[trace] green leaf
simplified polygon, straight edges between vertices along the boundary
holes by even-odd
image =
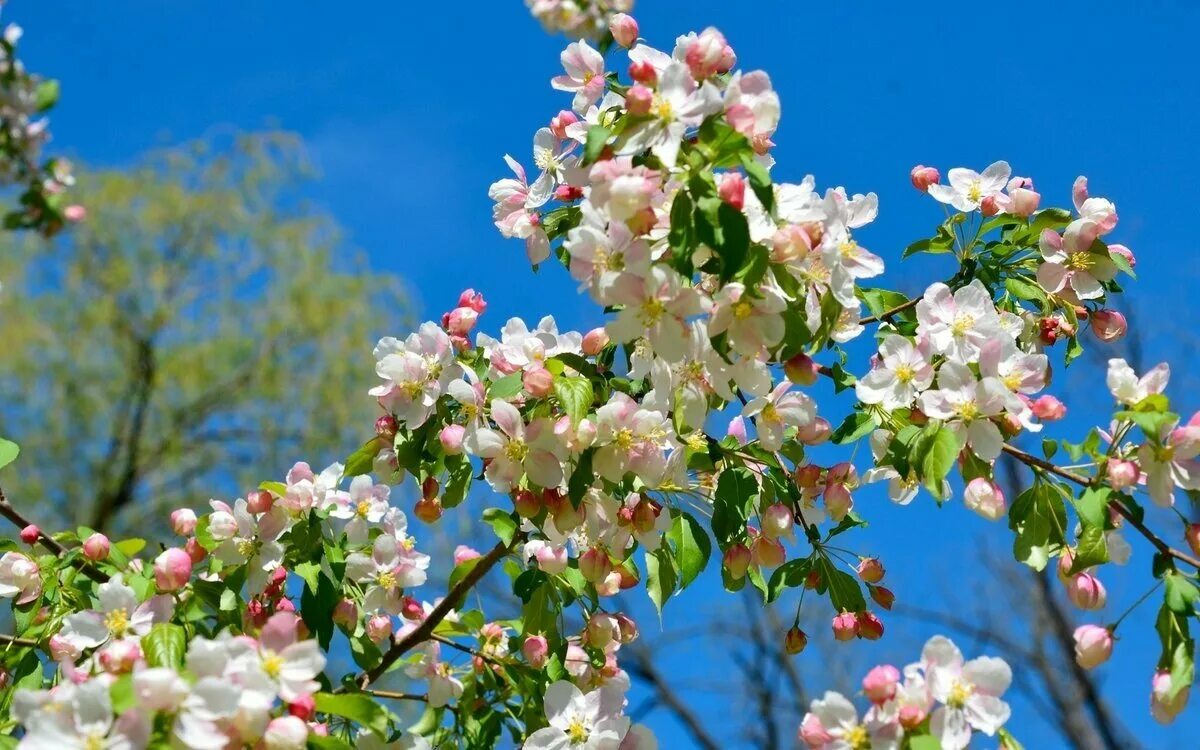
[[[487,393],[490,398],[503,400],[508,399],[520,393],[523,388],[522,371],[519,371],[503,377],[492,382],[488,388]]]
[[[855,411],[849,414],[839,427],[833,432],[830,439],[834,444],[845,444],[854,442],[871,433],[876,425],[870,414]]]
[[[51,79],[40,82],[35,91],[35,107],[38,112],[43,112],[53,107],[57,102],[60,95],[60,85],[59,81]]]
[[[334,632],[333,614],[339,597],[337,588],[327,575],[321,574],[317,576],[316,587],[310,588],[307,584],[301,595],[301,618],[309,629],[316,634],[319,645],[324,649],[328,649]]]
[[[1171,611],[1184,616],[1189,616],[1195,612],[1195,603],[1200,597],[1200,590],[1193,581],[1175,571],[1170,571],[1164,577],[1165,586],[1164,603]]]
[[[848,611],[853,612],[859,612],[866,609],[865,599],[857,579],[848,573],[838,568],[827,557],[822,557],[819,562],[823,584],[827,589],[834,609],[838,612]]]
[[[1071,569],[1072,574],[1080,572],[1088,568],[1108,562],[1110,558],[1107,548],[1107,538],[1102,527],[1085,525],[1078,539]]]
[[[600,125],[591,125],[587,132],[584,151],[584,156],[582,164],[586,166],[595,162],[599,157],[607,143],[608,139],[612,136],[612,131]]]
[[[872,316],[879,318],[888,310],[893,309],[910,301],[904,294],[897,292],[880,288],[860,288],[857,295],[862,299]],[[906,310],[903,314],[909,314]]]
[[[672,525],[667,535],[674,548],[680,574],[680,588],[684,589],[702,572],[708,563],[712,550],[711,541],[703,528],[691,514],[681,510],[672,510]]]
[[[448,478],[441,499],[443,508],[452,508],[458,506],[466,497],[473,479],[472,467],[470,461],[463,455],[457,456],[447,456],[445,460],[447,466]]]
[[[589,448],[581,454],[576,467],[573,471],[568,482],[568,498],[574,508],[578,508],[584,495],[592,485],[595,475],[592,467],[595,449]]]
[[[941,750],[942,747],[940,741],[935,737],[931,735],[921,735],[917,736],[913,736],[909,738],[908,746],[909,750]]]
[[[178,668],[182,665],[186,649],[186,636],[184,630],[181,626],[171,623],[160,623],[153,626],[140,642],[141,647],[147,663],[152,667],[161,667]]]
[[[1142,431],[1145,436],[1156,441],[1162,433],[1164,427],[1178,419],[1178,415],[1168,412],[1160,412],[1127,410],[1114,413],[1114,418],[1120,421],[1130,421],[1136,424]]]
[[[1009,510],[1009,525],[1018,534],[1014,542],[1014,558],[1039,571],[1044,569],[1052,554],[1056,553],[1065,545],[1064,532],[1066,524],[1066,512],[1062,496],[1056,488],[1048,483],[1041,482],[1019,495]]]
[[[594,397],[593,384],[588,378],[580,376],[556,376],[553,380],[555,394],[564,411],[569,417],[573,426],[578,426],[591,408]]]
[[[375,458],[383,447],[382,442],[377,438],[372,438],[347,458],[343,472],[343,478],[367,474],[372,471]]]
[[[1005,286],[1008,292],[1017,298],[1040,303],[1045,303],[1048,299],[1046,293],[1039,285],[1021,277],[1009,277],[1005,282]]]
[[[355,750],[353,746],[343,740],[333,736],[321,736],[314,733],[309,733],[307,740],[307,747],[313,750]]]
[[[1123,272],[1132,278],[1136,279],[1136,275],[1127,258],[1120,254],[1110,251],[1108,254],[1113,263],[1117,266],[1118,270]]]
[[[20,453],[20,449],[17,443],[1,438],[0,439],[0,468],[4,467],[16,460]]]
[[[720,279],[724,281],[731,280],[742,267],[746,260],[750,241],[748,222],[743,212],[726,203],[722,202],[717,211],[717,217],[720,227],[719,240],[713,249],[721,261]]]
[[[1043,454],[1046,460],[1051,460],[1058,450],[1058,444],[1052,438],[1045,438],[1042,442],[1042,448]]]
[[[309,589],[316,593],[319,586],[318,582],[321,569],[319,563],[308,561],[296,564],[292,570],[305,581]]]
[[[944,480],[952,470],[959,451],[957,439],[953,431],[939,424],[931,433],[927,427],[922,440],[921,474],[924,486],[937,499],[943,499],[944,487]]]
[[[372,732],[381,739],[386,739],[389,732],[388,712],[372,697],[361,693],[335,694],[320,692],[314,695],[316,711],[349,719]]]
[[[773,212],[775,196],[771,179],[768,170],[750,153],[742,152],[741,157],[741,164],[747,175],[752,190],[769,215]]]
[[[1075,503],[1075,507],[1081,522],[1085,527],[1096,527],[1104,529],[1108,520],[1108,504],[1111,494],[1111,489],[1104,487],[1086,489]]]
[[[741,467],[728,468],[720,474],[714,499],[714,511],[711,521],[714,534],[723,549],[730,543],[744,535],[748,513],[748,508],[758,493],[758,485],[750,471]]]
[[[661,618],[663,608],[666,602],[675,591],[678,579],[674,563],[667,548],[661,546],[653,553],[647,552],[645,558],[647,573],[647,579],[646,586],[648,594],[655,606]]]
[[[774,570],[768,583],[766,599],[768,603],[775,601],[785,588],[795,588],[803,585],[811,568],[811,558],[797,558],[788,561]]]
[[[491,526],[497,537],[506,545],[511,545],[514,536],[518,527],[518,523],[510,513],[498,508],[489,508],[484,510],[482,518],[484,522]]]
[[[1023,746],[1007,729],[1001,728],[997,731],[1000,742],[999,750],[1024,750]]]

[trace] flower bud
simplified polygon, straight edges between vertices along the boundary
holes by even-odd
[[[1120,244],[1110,244],[1108,247],[1109,253],[1119,255],[1125,259],[1131,268],[1136,268],[1136,258],[1129,248]]]
[[[587,356],[597,356],[609,343],[609,337],[604,327],[597,327],[590,330],[583,336],[582,343],[582,351]]]
[[[184,549],[188,554],[192,561],[193,565],[200,563],[207,557],[208,552],[200,543],[196,538],[192,537],[187,539],[184,544]],[[136,559],[131,562],[131,566],[135,563],[139,563],[142,561]]]
[[[806,575],[804,583],[804,588],[808,590],[816,590],[822,585],[822,576],[819,570],[812,570]]]
[[[614,616],[616,620],[618,628],[618,640],[623,644],[627,644],[631,643],[637,639],[639,635],[639,630],[635,621],[628,616],[622,613],[618,613]]]
[[[192,558],[185,550],[178,548],[169,548],[163,552],[156,558],[153,569],[157,586],[160,591],[169,592],[174,592],[184,587],[190,579],[192,570]]]
[[[784,649],[787,654],[794,655],[801,653],[806,648],[808,640],[806,634],[798,626],[793,626],[787,632],[785,636]]]
[[[66,661],[74,662],[80,657],[82,653],[81,649],[73,645],[61,636],[56,634],[50,638],[47,644],[51,658],[60,663]]]
[[[528,663],[535,669],[540,669],[544,667],[548,660],[549,656],[549,648],[547,639],[541,635],[531,635],[526,638],[522,646],[522,651]]]
[[[645,534],[650,532],[655,528],[660,511],[652,501],[644,497],[634,508],[633,517],[633,524],[634,528],[638,533]]]
[[[1128,326],[1125,316],[1117,310],[1103,309],[1094,313],[1091,317],[1090,323],[1093,333],[1102,341],[1107,343],[1117,341],[1126,335]]]
[[[542,509],[542,503],[540,497],[533,492],[527,489],[518,489],[513,498],[514,506],[517,513],[523,518],[532,518],[538,515]]]
[[[868,586],[869,592],[872,599],[882,608],[889,611],[891,610],[895,600],[895,594],[889,589],[882,586]]]
[[[296,716],[290,715],[273,719],[269,723],[263,735],[262,743],[265,750],[302,750],[306,747],[308,735],[308,727],[304,720]]]
[[[246,508],[249,513],[254,514],[259,514],[269,512],[274,504],[274,496],[269,492],[265,490],[255,490],[248,493],[246,499],[247,503]]]
[[[538,368],[525,371],[522,378],[522,384],[527,393],[536,398],[544,398],[552,392],[553,388],[553,374],[544,368]]]
[[[810,748],[823,748],[833,742],[834,738],[826,729],[817,715],[810,712],[804,716],[799,731],[799,738]]]
[[[786,560],[786,552],[782,544],[776,540],[761,536],[752,542],[751,553],[752,562],[759,567],[773,568],[783,564]]]
[[[1119,492],[1135,485],[1140,477],[1140,468],[1134,461],[1115,458],[1109,461],[1106,468],[1106,474],[1111,487]]]
[[[991,217],[1001,212],[1002,207],[996,196],[990,195],[983,198],[980,204],[980,211],[983,217]]]
[[[613,570],[602,580],[594,584],[598,596],[611,596],[615,595],[620,591],[623,580],[621,573],[617,570]]]
[[[439,433],[439,441],[443,449],[447,455],[460,455],[463,451],[463,446],[465,435],[465,427],[457,424],[450,424],[443,428]]]
[[[631,64],[628,71],[631,78],[636,82],[645,86],[652,87],[657,83],[657,71],[651,63],[645,60]]]
[[[739,211],[743,209],[745,197],[746,183],[742,175],[736,172],[726,172],[721,177],[718,188],[718,194],[722,201]]]
[[[555,190],[555,198],[560,201],[566,203],[570,203],[581,199],[584,195],[584,191],[583,187],[569,184],[561,184]]]
[[[805,354],[797,354],[784,363],[785,376],[793,383],[803,386],[810,386],[816,382],[820,373],[817,363]]]
[[[63,216],[68,222],[77,223],[84,221],[87,215],[87,211],[84,206],[77,204],[72,204],[64,208],[63,212]]]
[[[587,581],[595,583],[604,580],[612,571],[612,565],[609,559],[607,552],[599,548],[594,547],[586,550],[580,555],[578,560],[580,572]]]
[[[830,438],[832,431],[832,427],[828,420],[822,417],[817,417],[809,423],[798,428],[796,435],[797,440],[798,440],[806,445],[813,446],[822,444]]]
[[[1067,410],[1064,404],[1054,396],[1048,394],[1040,397],[1032,402],[1031,407],[1034,415],[1039,419],[1046,421],[1055,421],[1061,419],[1065,416]]]
[[[732,48],[727,44],[724,36],[715,28],[709,27],[689,43],[685,50],[684,59],[695,79],[702,80],[716,74],[725,72],[731,69],[736,60]]]
[[[609,29],[616,43],[627,49],[632,48],[638,39],[639,29],[637,21],[631,16],[625,13],[617,13],[609,20]]]
[[[877,616],[870,612],[863,612],[858,614],[857,619],[857,633],[858,637],[866,640],[877,640],[883,636],[884,628],[882,621]]]
[[[193,510],[186,508],[180,508],[173,511],[170,515],[170,520],[174,533],[181,536],[189,536],[194,533],[197,522],[197,516]]]
[[[744,418],[740,415],[737,415],[730,420],[726,431],[726,435],[734,438],[738,446],[745,445],[748,441],[746,427]]]
[[[584,631],[585,640],[591,647],[602,649],[615,639],[620,632],[616,620],[612,616],[602,612],[596,612],[589,618]]]
[[[473,559],[479,558],[482,555],[476,550],[466,545],[461,544],[456,546],[453,558],[456,566]]]
[[[801,260],[809,255],[813,248],[813,242],[807,231],[800,225],[790,224],[778,229],[772,239],[772,260],[780,263]]]
[[[626,109],[631,116],[640,117],[648,115],[652,110],[654,93],[651,89],[640,84],[635,84],[626,92],[625,103]]]
[[[443,513],[443,509],[439,500],[436,498],[423,498],[416,503],[414,507],[414,515],[423,522],[430,524],[434,523],[439,520]]]
[[[1006,503],[1004,494],[1000,487],[993,482],[983,477],[977,477],[969,482],[964,491],[964,505],[988,520],[997,520],[1003,517],[1006,511]]]
[[[369,618],[366,625],[366,632],[370,640],[375,643],[379,644],[390,638],[393,631],[393,626],[392,619],[385,615],[379,614]]]
[[[782,503],[775,503],[767,508],[762,515],[762,534],[768,538],[775,539],[785,536],[794,537],[794,516],[792,510]]]
[[[726,550],[723,556],[723,565],[731,580],[740,580],[745,576],[751,561],[752,554],[746,546],[740,543],[735,543]]]
[[[870,584],[876,584],[883,579],[885,572],[884,568],[878,558],[868,557],[863,557],[857,567],[857,573],[860,580]]]
[[[577,115],[573,112],[569,110],[563,110],[550,120],[549,128],[555,137],[562,140],[567,138],[567,128],[571,125],[576,124],[579,120]],[[479,300],[482,302],[482,295],[478,295]],[[459,305],[463,304],[461,297]],[[482,308],[476,311],[482,313]],[[482,304],[486,307],[486,303]]]
[[[111,547],[109,538],[101,533],[96,532],[90,535],[83,543],[82,548],[84,556],[89,560],[95,562],[107,559]]]
[[[1162,724],[1170,724],[1187,704],[1190,692],[1190,686],[1185,686],[1174,698],[1170,698],[1170,692],[1172,680],[1170,672],[1163,670],[1158,670],[1152,679],[1151,712],[1156,721]]]
[[[900,673],[893,665],[880,665],[871,669],[863,679],[862,684],[864,693],[873,704],[882,705],[894,697],[901,677]]]
[[[855,614],[851,612],[842,612],[833,618],[832,623],[833,634],[836,640],[841,641],[849,641],[856,637],[858,626],[857,618]]]
[[[1010,203],[1009,212],[1013,215],[1022,218],[1027,218],[1033,214],[1037,209],[1040,203],[1040,194],[1031,189],[1022,187],[1009,190],[1009,197]]]
[[[352,631],[356,628],[358,621],[359,613],[357,604],[352,599],[341,599],[334,608],[333,617],[333,622],[344,629]]]
[[[1068,583],[1067,588],[1068,597],[1076,607],[1085,610],[1096,610],[1104,607],[1106,600],[1106,590],[1100,580],[1091,573],[1084,572],[1074,576]]]
[[[40,537],[41,533],[39,527],[33,524],[29,524],[21,529],[19,536],[24,543],[32,545],[36,543]]]
[[[1107,661],[1111,656],[1114,642],[1111,631],[1107,628],[1089,624],[1079,626],[1074,632],[1076,662],[1085,669],[1092,669]]]
[[[898,719],[900,723],[905,729],[910,731],[915,729],[924,722],[926,716],[926,712],[921,706],[910,704],[905,704],[900,709],[898,715]]]
[[[910,173],[910,178],[913,185],[918,191],[926,192],[931,184],[938,184],[940,180],[940,174],[936,168],[918,165],[913,167]]]
[[[1200,556],[1200,523],[1193,523],[1188,526],[1185,532],[1185,538],[1188,545],[1193,554]]]
[[[400,616],[411,622],[419,622],[425,620],[426,613],[422,603],[412,596],[407,595],[402,598]]]
[[[308,721],[312,719],[315,714],[315,699],[310,695],[301,695],[294,700],[287,704],[288,714],[304,721]]]

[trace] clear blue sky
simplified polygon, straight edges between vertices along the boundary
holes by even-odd
[[[491,304],[485,321],[496,328],[511,314],[533,319],[552,311],[566,327],[595,325],[595,311],[559,268],[530,275],[519,243],[502,241],[491,225],[487,185],[505,172],[503,153],[528,161],[532,132],[570,100],[548,88],[564,40],[545,36],[518,0],[463,3],[356,3],[345,8],[248,0],[237,2],[11,0],[4,16],[27,27],[23,50],[32,69],[63,80],[63,101],[54,114],[55,147],[93,163],[122,164],[152,145],[194,137],[225,124],[249,129],[277,123],[306,137],[325,173],[309,195],[330,208],[377,267],[405,275],[427,314],[437,314],[466,286],[484,290]],[[1200,104],[1194,37],[1200,10],[1182,1],[954,4],[938,9],[890,4],[639,0],[636,14],[649,41],[667,47],[676,34],[716,24],[738,51],[740,68],[768,70],[784,104],[775,178],[796,180],[811,171],[820,184],[880,193],[880,219],[859,238],[892,262],[886,285],[909,290],[947,271],[936,262],[900,269],[899,248],[932,231],[942,212],[908,186],[908,169],[915,163],[979,168],[1000,157],[1010,160],[1017,174],[1032,175],[1046,202],[1069,206],[1069,184],[1078,173],[1090,176],[1093,192],[1115,199],[1122,219],[1116,235],[1139,255],[1135,323],[1150,328],[1149,358],[1175,358],[1177,399],[1193,352],[1179,343],[1196,326],[1196,183],[1200,154],[1193,141]],[[858,502],[873,522],[856,547],[883,553],[900,599],[934,596],[933,606],[951,607],[987,590],[973,568],[981,532],[995,551],[1009,544],[1005,529],[987,527],[954,503],[939,511],[925,498],[909,509],[895,509],[869,491]],[[1157,730],[1145,710],[1154,650],[1134,642],[1148,636],[1149,607],[1139,613],[1102,677],[1105,694],[1148,747],[1184,746],[1200,727],[1200,706],[1194,706],[1169,733]],[[915,652],[928,627],[891,619],[894,636],[862,648],[865,658],[902,662]],[[1150,553],[1135,541],[1136,575],[1108,574],[1111,617],[1139,595]],[[719,605],[710,579],[669,606],[669,616],[702,619]],[[1033,748],[1056,746],[1052,735],[1021,702],[1011,727]],[[1077,394],[1096,379],[1060,376],[1059,391],[1076,414],[1098,401]],[[721,681],[725,665],[671,657],[668,668]],[[648,717],[668,748],[688,746],[671,719],[655,712]],[[688,695],[703,711],[726,707],[703,692]],[[812,685],[820,684],[820,665],[813,658],[801,664]],[[1084,422],[1072,417],[1054,434],[1079,436]],[[846,408],[834,401],[825,412],[836,422]]]

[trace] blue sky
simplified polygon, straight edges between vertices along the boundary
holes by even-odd
[[[63,79],[63,100],[54,115],[55,148],[97,164],[125,164],[150,146],[196,137],[224,125],[253,128],[276,124],[304,135],[324,172],[307,195],[332,210],[377,268],[405,275],[425,314],[436,315],[466,286],[484,291],[491,304],[484,325],[499,327],[512,314],[532,320],[552,311],[566,328],[586,328],[597,323],[596,310],[559,268],[529,274],[519,243],[502,241],[491,224],[487,185],[505,173],[504,152],[528,162],[532,133],[570,99],[548,88],[564,40],[545,35],[517,0],[470,3],[364,3],[345,9],[254,0],[221,4],[155,0],[113,0],[103,3],[12,0],[4,16],[27,27],[23,52],[32,70]],[[814,173],[819,184],[880,193],[881,217],[858,238],[891,262],[885,286],[912,291],[949,271],[939,259],[899,266],[900,248],[931,233],[942,212],[907,184],[912,164],[983,166],[1002,157],[1017,174],[1032,175],[1047,204],[1068,205],[1070,184],[1077,174],[1089,175],[1093,192],[1116,200],[1122,220],[1115,236],[1139,255],[1133,324],[1146,327],[1150,360],[1176,359],[1174,396],[1193,409],[1182,390],[1198,315],[1194,295],[1198,242],[1192,229],[1200,152],[1192,141],[1200,103],[1193,35],[1200,9],[1184,3],[1069,2],[890,6],[866,4],[640,0],[636,13],[648,41],[665,48],[677,34],[716,24],[736,48],[742,69],[767,69],[784,103],[775,177],[787,181]],[[933,605],[952,608],[988,590],[970,564],[977,559],[980,535],[998,552],[1008,545],[1007,531],[973,518],[955,502],[938,511],[926,498],[903,510],[866,491],[858,503],[874,524],[855,543],[884,556],[900,599],[933,596]],[[1163,746],[1200,728],[1200,708],[1192,708],[1169,733],[1156,729],[1146,713],[1146,690],[1154,649],[1135,642],[1149,635],[1150,607],[1136,613],[1112,663],[1101,672],[1105,694],[1147,746]],[[1058,390],[1073,412],[1052,434],[1079,437],[1087,424],[1078,414],[1105,401],[1082,395],[1099,372],[1059,375]],[[915,653],[928,627],[892,618],[895,636],[862,648],[865,658],[902,662]],[[1149,562],[1147,547],[1135,541],[1134,572],[1109,575],[1110,618],[1139,596]],[[721,604],[710,578],[669,606],[668,616],[703,619]],[[1032,747],[1054,746],[1053,735],[1019,704],[1012,728]],[[716,654],[708,664],[668,656],[668,668],[721,680],[726,663]],[[667,748],[688,746],[673,721],[657,712],[648,716]],[[688,696],[703,710],[725,705],[700,692]],[[813,684],[819,683],[820,665],[810,660],[801,666]],[[836,424],[846,407],[834,400],[825,411]],[[1173,529],[1166,514],[1151,514],[1158,526]]]

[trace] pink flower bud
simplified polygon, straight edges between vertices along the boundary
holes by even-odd
[[[645,86],[652,87],[657,83],[657,72],[653,65],[647,61],[636,62],[631,64],[628,71],[631,78],[636,82]]]
[[[98,654],[101,667],[107,672],[113,674],[122,674],[131,672],[142,658],[142,652],[138,643],[132,639],[123,638],[109,641]]]
[[[1187,704],[1190,692],[1190,686],[1185,687],[1173,698],[1169,697],[1172,681],[1170,672],[1166,670],[1158,670],[1152,679],[1151,712],[1156,721],[1162,724],[1170,724]]]
[[[536,398],[543,398],[550,394],[553,390],[553,375],[547,370],[543,368],[538,368],[525,371],[522,378],[523,387],[530,395]]]
[[[423,522],[430,524],[434,523],[440,519],[443,513],[443,509],[439,500],[436,498],[423,498],[416,503],[414,507],[414,515]]]
[[[547,639],[541,635],[531,635],[526,638],[522,645],[522,651],[529,664],[536,669],[540,669],[545,666],[549,657],[549,648]]]
[[[197,564],[204,560],[207,556],[207,551],[196,538],[192,537],[187,539],[184,544],[184,549],[188,554],[192,561],[193,565]],[[135,560],[130,563],[140,563],[140,560]]]
[[[287,704],[288,714],[304,721],[308,721],[312,719],[315,714],[315,699],[310,695],[301,695],[295,700]]]
[[[746,546],[740,543],[735,543],[726,550],[723,556],[723,564],[731,580],[740,580],[745,576],[751,562],[752,554]]]
[[[275,613],[284,612],[295,612],[295,604],[290,599],[282,598],[275,602]]]
[[[60,663],[66,661],[73,662],[78,659],[83,652],[57,634],[50,638],[47,645],[52,659]]]
[[[618,639],[623,644],[627,644],[631,643],[637,639],[639,635],[639,630],[637,625],[633,619],[622,613],[616,613],[615,617],[618,627]]]
[[[625,13],[617,13],[610,19],[609,28],[616,43],[627,49],[632,48],[638,39],[639,29],[637,21],[631,16]]]
[[[1028,188],[1021,187],[1009,191],[1009,196],[1010,204],[1009,213],[1017,217],[1026,218],[1032,215],[1037,209],[1040,203],[1040,194]]]
[[[833,742],[834,738],[824,727],[819,717],[812,713],[807,713],[803,719],[799,731],[799,737],[809,748],[823,748]]]
[[[985,217],[991,217],[1001,212],[1002,207],[996,196],[990,195],[983,198],[980,205],[980,212]]]
[[[1137,483],[1140,475],[1140,469],[1134,461],[1114,458],[1109,461],[1106,472],[1110,485],[1114,490],[1121,491],[1133,486]]]
[[[926,717],[926,712],[921,706],[910,704],[905,704],[900,709],[898,715],[898,719],[901,725],[906,729],[911,731],[923,723]]]
[[[604,580],[613,569],[607,552],[599,548],[594,547],[586,550],[579,556],[578,564],[580,572],[586,580],[594,583]]]
[[[646,86],[639,84],[635,84],[626,92],[625,103],[626,109],[630,115],[637,117],[645,116],[649,114],[652,108],[654,95],[653,91]]]
[[[832,519],[840,522],[849,513],[853,506],[853,501],[851,493],[845,484],[837,482],[828,482],[823,493],[823,498],[826,509]]]
[[[1128,328],[1126,319],[1123,314],[1115,310],[1103,309],[1092,314],[1090,322],[1093,333],[1103,342],[1114,342],[1125,336]]]
[[[39,527],[33,524],[30,524],[21,529],[19,534],[20,538],[24,543],[32,545],[36,543],[40,537],[41,533]]]
[[[786,560],[786,552],[782,544],[776,540],[761,536],[752,543],[751,552],[752,561],[756,566],[773,568],[783,564]]]
[[[884,628],[882,621],[877,616],[870,612],[863,612],[857,614],[857,633],[858,637],[866,640],[877,640],[883,636]]]
[[[469,307],[481,315],[485,312],[487,305],[482,293],[477,293],[474,289],[468,288],[461,293],[456,307]],[[571,111],[561,111],[556,119],[563,119],[566,124],[570,124],[578,121],[578,118]],[[558,136],[561,138],[566,136]]]
[[[269,491],[263,490],[255,490],[248,493],[246,499],[247,503],[246,507],[247,511],[254,514],[268,513],[274,505],[275,498]]]
[[[270,720],[263,735],[262,743],[265,750],[303,750],[306,746],[308,734],[308,727],[305,721],[295,716],[285,716]]]
[[[1089,624],[1079,626],[1074,632],[1075,650],[1075,658],[1078,664],[1085,669],[1092,669],[1107,661],[1111,656],[1114,642],[1111,631],[1107,628]]]
[[[834,617],[832,621],[832,628],[835,639],[839,641],[849,641],[856,637],[858,627],[857,616],[851,612],[843,612]]]
[[[602,649],[617,638],[619,634],[619,629],[616,619],[607,613],[596,612],[589,618],[584,631],[584,636],[587,643],[595,648]]]
[[[725,435],[733,437],[736,440],[738,445],[745,445],[748,441],[748,439],[744,417],[738,415],[729,421]]]
[[[863,581],[870,584],[876,584],[884,578],[885,570],[878,558],[870,557],[865,557],[860,560],[857,570],[858,577]]]
[[[742,175],[736,172],[726,172],[721,177],[719,184],[718,191],[720,199],[739,211],[743,209],[745,197],[746,183]]]
[[[63,211],[63,216],[68,222],[75,223],[81,222],[85,220],[88,212],[84,206],[77,204],[73,204],[66,207]]]
[[[918,165],[913,167],[910,173],[910,178],[914,188],[922,192],[926,192],[931,184],[939,184],[940,178],[940,174],[936,168]]]
[[[561,184],[555,190],[555,198],[560,201],[566,203],[570,203],[581,199],[584,195],[584,191],[583,187],[569,184]]]
[[[578,117],[574,112],[567,110],[563,110],[550,120],[549,128],[555,137],[562,140],[567,138],[567,128],[572,125],[578,122]],[[464,304],[460,299],[460,305]],[[484,312],[480,310],[477,312]]]
[[[197,516],[193,510],[186,508],[180,508],[173,511],[170,515],[170,520],[174,533],[181,536],[189,536],[194,533],[197,522]]]
[[[100,561],[105,559],[109,556],[111,546],[108,537],[101,533],[96,532],[90,535],[83,543],[82,548],[84,556],[88,559],[94,562]]]
[[[393,631],[393,626],[392,619],[385,615],[379,614],[369,618],[366,625],[366,632],[370,640],[375,643],[379,644],[390,638]]]
[[[794,655],[801,653],[806,648],[808,640],[806,634],[798,626],[793,626],[787,632],[785,636],[784,649],[787,654]]]
[[[881,607],[885,610],[891,610],[895,600],[895,594],[889,589],[882,586],[868,586],[869,592],[872,599]]]
[[[358,606],[352,599],[341,599],[334,608],[333,617],[333,622],[337,625],[347,630],[352,630],[356,628],[359,615]]]
[[[794,537],[794,516],[792,510],[782,503],[775,503],[767,508],[762,514],[762,534],[771,539],[776,539],[783,536]]]
[[[1104,607],[1106,600],[1106,590],[1100,580],[1091,573],[1084,572],[1074,576],[1068,581],[1067,588],[1068,597],[1075,606],[1084,610],[1096,610]]]
[[[443,428],[439,434],[439,441],[444,451],[449,455],[460,455],[463,451],[463,445],[465,437],[465,430],[464,426],[456,424],[450,424]]]
[[[461,544],[456,546],[454,553],[454,563],[456,566],[473,559],[479,558],[482,555],[476,550],[466,545]]]
[[[722,73],[731,69],[736,60],[733,50],[727,43],[721,32],[710,26],[687,45],[684,59],[695,79],[701,80],[718,73]]]
[[[822,444],[830,438],[832,431],[831,425],[827,420],[822,417],[817,417],[807,424],[798,428],[796,436],[798,440],[806,445],[813,446]]]
[[[407,595],[402,598],[400,615],[405,619],[414,622],[419,622],[424,620],[426,616],[425,610],[421,603],[413,597]]]
[[[597,356],[609,343],[610,339],[604,327],[598,327],[592,329],[585,334],[582,341],[582,350],[585,355],[590,356]]]
[[[1136,258],[1129,248],[1120,244],[1112,244],[1108,246],[1110,253],[1122,256],[1128,263],[1131,268],[1136,268]]]
[[[977,477],[969,482],[964,491],[964,505],[989,520],[997,520],[1003,517],[1006,511],[1006,502],[1004,494],[998,485],[982,477]]]
[[[543,507],[541,499],[538,495],[527,489],[520,489],[515,494],[513,498],[515,511],[523,518],[532,518],[538,515]]]
[[[153,569],[157,586],[160,591],[169,592],[174,592],[184,587],[190,579],[193,565],[191,557],[186,551],[180,548],[169,548],[160,554],[155,560]]]
[[[785,362],[784,367],[785,376],[793,383],[803,386],[810,386],[816,382],[820,373],[817,363],[805,354],[798,354]]]
[[[871,669],[863,679],[862,684],[864,693],[873,704],[881,705],[892,699],[896,693],[897,686],[901,677],[900,673],[893,665],[880,665]]]
[[[1064,404],[1054,396],[1047,394],[1038,398],[1031,403],[1031,408],[1035,416],[1039,419],[1046,421],[1055,421],[1061,419],[1065,416],[1067,410]]]

